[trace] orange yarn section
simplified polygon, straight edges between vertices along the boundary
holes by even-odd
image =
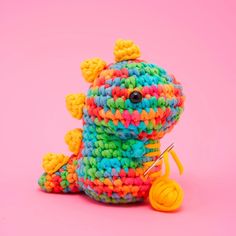
[[[83,94],[71,94],[66,96],[66,106],[71,115],[75,118],[80,119],[82,118],[83,112],[83,108],[85,104],[85,100],[86,96]]]
[[[91,58],[93,59],[89,59],[82,62],[80,66],[82,73],[82,74],[84,78],[87,82],[93,82],[98,76],[102,70],[106,67],[106,63],[102,60],[98,58]]]
[[[136,58],[140,57],[140,50],[138,46],[133,43],[133,41],[129,40],[117,40],[115,44],[114,52],[115,60],[115,61],[119,62],[121,61],[133,59],[138,59]]]
[[[62,154],[59,154],[49,153],[44,156],[42,166],[46,173],[51,174],[55,172],[59,169],[65,164],[68,162],[69,158],[69,157]]]
[[[82,129],[78,129],[80,128],[76,129],[75,129],[68,132],[65,136],[65,141],[68,146],[69,146],[69,150],[75,154],[78,154],[82,139]]]
[[[158,140],[158,143],[148,144],[144,147],[151,149],[155,149],[159,150],[157,151],[150,152],[144,155],[147,157],[151,157],[156,156],[157,158],[160,154],[160,149],[159,151],[160,147],[160,143]]]
[[[153,149],[156,151],[148,152],[146,155],[145,153],[145,157],[156,157],[156,158],[161,155],[160,148],[160,141],[155,142],[157,143],[151,143],[144,146],[149,149]],[[154,167],[150,172],[148,176],[153,180],[151,181],[153,181],[161,176],[161,171],[155,171]],[[154,161],[149,161],[151,162],[146,162],[144,165],[144,172],[152,165]],[[162,160],[161,160],[158,163],[158,167],[159,165],[161,169],[162,164]],[[156,165],[155,167],[157,167]]]

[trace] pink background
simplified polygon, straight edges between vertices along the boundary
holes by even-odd
[[[0,127],[1,155],[0,178],[0,235],[82,235],[186,235],[235,235],[236,203],[235,138],[235,120],[236,80],[235,76],[236,34],[235,1],[188,1],[130,1],[126,0],[114,1],[16,1],[0,0],[0,96],[1,118]],[[173,141],[185,167],[185,174],[180,178],[177,173],[177,168],[172,164],[172,175],[185,189],[185,198],[183,206],[179,212],[170,214],[153,211],[148,203],[134,206],[111,206],[99,204],[90,200],[83,195],[64,195],[46,194],[38,190],[37,181],[42,172],[41,163],[42,155],[47,152],[56,152],[69,153],[64,142],[64,134],[70,129],[81,126],[81,123],[70,117],[65,108],[64,98],[66,94],[76,92],[85,92],[88,85],[82,78],[79,66],[80,62],[88,57],[98,56],[110,63],[113,59],[113,45],[116,38],[133,39],[141,48],[143,58],[162,66],[174,74],[183,84],[187,100],[184,115],[171,134],[163,139],[165,146]]]

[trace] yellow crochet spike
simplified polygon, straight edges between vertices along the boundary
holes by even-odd
[[[85,102],[86,96],[83,94],[71,94],[66,96],[66,106],[71,115],[75,118],[80,119],[82,118],[83,112],[83,108],[85,104]]]
[[[114,51],[115,61],[118,62],[126,60],[137,59],[139,56],[140,58],[140,50],[138,46],[133,43],[133,41],[129,40],[121,40],[121,39],[116,41]]]
[[[49,153],[44,156],[42,166],[46,173],[51,174],[55,172],[60,169],[63,165],[67,163],[69,159],[69,157],[62,154],[59,154]]]
[[[65,141],[68,146],[69,146],[69,150],[75,154],[78,154],[81,144],[82,138],[82,129],[78,129],[80,128],[76,129],[75,129],[68,132],[65,136]]]
[[[89,59],[82,62],[80,66],[82,73],[83,76],[86,81],[92,83],[98,76],[102,70],[106,67],[106,63],[102,60],[98,58],[91,58],[93,59]]]

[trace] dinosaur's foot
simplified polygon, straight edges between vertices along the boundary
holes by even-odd
[[[41,189],[47,192],[62,193],[67,193],[71,192],[75,193],[80,191],[80,189],[77,183],[77,176],[76,172],[77,164],[77,157],[75,156],[71,156],[70,158],[60,154],[48,154],[44,157],[43,164],[43,168],[44,166],[45,173],[39,178],[38,183]]]

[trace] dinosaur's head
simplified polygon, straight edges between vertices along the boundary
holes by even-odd
[[[95,58],[84,61],[81,66],[83,76],[91,85],[88,92],[84,108],[84,121],[87,123],[91,122],[97,125],[99,129],[111,135],[117,136],[124,139],[129,138],[138,138],[143,139],[147,138],[158,139],[162,138],[166,133],[170,131],[179,119],[183,111],[184,97],[182,91],[182,86],[176,80],[174,76],[169,74],[163,69],[154,64],[141,60],[137,59],[140,55],[140,50],[131,40],[117,40],[114,51],[116,63],[107,64],[99,58]]]

